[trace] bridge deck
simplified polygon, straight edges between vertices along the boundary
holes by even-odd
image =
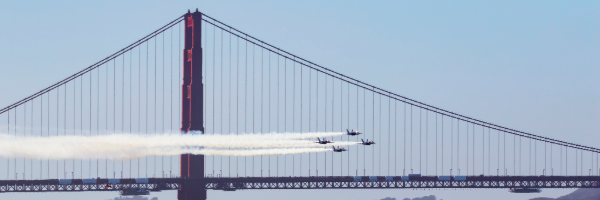
[[[394,176],[391,181],[386,181],[386,177],[378,176],[376,181],[370,177],[361,177],[361,181],[355,181],[354,177],[344,176],[346,177],[253,177],[186,179],[180,178],[149,178],[147,183],[136,183],[136,179],[119,179],[119,183],[109,184],[109,179],[97,179],[96,184],[84,184],[82,179],[72,179],[70,184],[61,184],[58,179],[40,180],[0,180],[0,192],[66,192],[95,191],[116,191],[145,189],[149,191],[176,190],[180,188],[181,184],[191,182],[201,182],[205,184],[205,189],[224,190],[255,189],[341,189],[345,188],[352,189],[385,188],[599,188],[600,176],[467,176],[465,181],[452,180],[448,181],[439,181],[437,176],[410,177],[410,181],[402,181],[400,176]],[[106,184],[112,186],[107,188]]]

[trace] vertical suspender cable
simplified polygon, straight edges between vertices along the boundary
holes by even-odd
[[[279,120],[280,120],[279,116],[279,112],[280,102],[279,103],[280,98],[279,91],[280,91],[279,84],[280,86],[280,81],[279,74],[280,76],[279,65],[279,58],[280,56],[278,54],[277,59],[277,80],[277,117],[277,132],[279,132]],[[279,176],[279,167],[278,169],[279,163],[279,155],[277,155],[277,174],[275,175]],[[309,155],[310,157],[310,154]]]
[[[80,80],[80,136],[84,135],[83,134],[83,75]],[[80,178],[83,178],[83,159],[80,159]]]
[[[23,116],[23,132],[22,130],[23,137],[26,137],[26,124],[27,120],[26,116],[27,112],[27,105],[28,104],[24,103]],[[26,180],[26,158],[23,158],[23,176],[22,180]]]
[[[287,132],[287,58],[284,57],[284,132]],[[288,175],[287,174],[287,155],[284,155],[284,176]]]
[[[125,104],[125,55],[127,54],[123,54],[122,65],[122,93],[121,100],[122,98],[122,103],[121,107],[122,107],[121,113],[122,111],[121,126],[122,132],[124,132],[124,125],[125,121],[124,114],[125,110],[124,106]],[[121,178],[123,178],[124,162],[124,160],[122,160],[121,165]],[[163,36],[163,47],[164,45],[164,34]],[[163,68],[163,77],[164,77],[164,71],[164,67]],[[163,58],[163,66],[164,66],[164,57]],[[164,83],[163,84],[163,88],[165,87],[164,86]],[[162,92],[164,93],[164,88]],[[164,100],[163,99],[163,104],[164,104]],[[164,106],[163,105],[163,110],[164,108]],[[164,48],[163,51],[164,53]],[[164,78],[163,81],[164,82]]]
[[[212,87],[213,86],[212,92],[213,90],[212,101],[212,115],[213,113],[212,120],[212,134],[214,135],[216,131],[215,130],[215,83],[216,74],[215,76],[216,67],[215,63],[216,57],[216,28],[217,27],[213,26],[213,73],[212,79],[213,81]],[[214,176],[215,169],[214,166],[215,162],[214,161],[215,157],[213,154],[212,159],[212,176]]]
[[[64,102],[64,134],[66,137],[67,127],[67,84],[65,84]],[[66,178],[66,160],[63,160],[63,178]],[[49,107],[49,100],[48,102],[48,109]],[[58,130],[57,132],[57,137],[58,135]],[[108,80],[108,75],[107,78]],[[49,135],[49,130],[48,133]],[[107,69],[108,71],[108,68]],[[58,100],[58,97],[57,98]],[[48,121],[49,123],[49,120]],[[74,160],[73,161],[74,163]]]
[[[223,134],[223,120],[222,122],[223,116],[223,105],[222,101],[223,93],[223,30],[221,28],[221,64],[220,71],[221,69],[220,78],[220,121],[220,134]],[[220,168],[221,170],[219,176],[222,176],[222,155],[219,160],[220,160]]]
[[[264,49],[261,48],[261,88],[261,95],[260,99],[261,109],[261,118],[260,122],[261,134],[263,134],[263,110],[264,112],[263,105],[264,104],[263,102],[264,92],[263,94],[264,86]],[[262,178],[263,166],[263,157],[261,154],[261,176]]]
[[[164,38],[165,34],[164,32],[162,35],[163,44],[162,45],[162,83],[161,87],[162,91],[161,93],[162,95],[162,109],[161,118],[162,116],[161,123],[161,133],[159,134],[164,134],[165,130],[164,128],[165,106],[164,104],[165,100],[165,90],[164,92],[165,84],[165,51],[164,53],[165,46],[165,42]],[[161,177],[165,178],[164,177],[164,156],[161,156]]]
[[[117,58],[113,59],[113,133],[116,132],[116,59]],[[112,162],[113,164],[113,178],[116,178],[115,163],[114,159]],[[156,85],[155,87],[155,95],[156,93]],[[156,97],[155,99],[155,105],[156,103]],[[156,80],[156,76],[155,74],[155,78]],[[156,42],[155,45],[156,47]],[[156,67],[155,70],[156,72]]]
[[[292,80],[292,120],[292,133],[295,133],[295,91],[295,62],[292,60],[293,65],[292,72],[293,77]],[[292,176],[295,176],[295,155],[292,155]]]
[[[11,110],[7,111],[7,133],[10,133],[10,111]],[[8,180],[10,176],[9,174],[10,168],[10,158],[7,158],[7,174],[6,179]],[[43,101],[43,95],[42,95],[40,103],[41,102]],[[43,110],[44,109],[41,109],[41,113]],[[40,125],[40,129],[41,127],[43,125]]]
[[[33,131],[34,123],[34,103],[35,102],[31,101],[31,115],[30,130],[30,134],[33,138],[34,134],[34,129]],[[30,159],[30,179],[33,180],[33,159]],[[40,171],[42,167],[40,165]],[[40,175],[41,177],[41,172]]]
[[[271,51],[270,51],[266,53],[269,53],[269,83],[267,83],[269,87],[269,115],[268,113],[269,119],[269,125],[266,132],[271,133]],[[268,167],[269,173],[269,178],[271,175],[271,156],[269,156],[269,163]],[[303,169],[299,170],[302,171],[302,170]]]
[[[248,69],[247,64],[247,49],[248,43],[246,39],[245,52],[245,96],[244,94],[245,98],[244,105],[245,103],[244,110],[244,129],[246,133],[248,133],[247,130],[247,120],[246,122],[247,116],[247,98],[248,94],[247,89]],[[247,172],[246,167],[247,157],[244,157],[244,175],[247,176]]]
[[[388,135],[388,147],[387,145],[388,151],[388,171],[387,173],[389,176],[390,172],[390,149],[392,138],[391,140],[392,124],[392,98],[388,97]],[[391,94],[387,94],[390,95],[391,97]]]
[[[138,126],[137,132],[140,133],[141,133],[141,47],[142,46],[138,47],[138,124],[137,122]],[[137,172],[138,172],[136,177],[139,178],[140,176],[140,158],[138,158],[137,161],[137,168],[138,166]]]
[[[404,140],[403,148],[404,146],[403,154],[404,152],[403,161],[403,175],[405,175],[406,165],[406,120],[406,103],[404,103],[404,110],[403,108],[404,114],[404,137],[403,142]]]
[[[295,133],[295,95],[296,91],[295,84],[295,61],[291,61],[293,62],[293,80],[292,78],[293,83],[292,86],[293,88],[292,93],[293,91],[292,98],[292,132]],[[295,176],[295,155],[292,155],[292,162],[293,160],[292,167],[292,176]],[[261,104],[261,109],[262,107],[262,102]],[[262,120],[262,115],[261,118]],[[262,159],[262,156],[261,157]]]
[[[149,69],[148,65],[149,57],[149,44],[147,41],[146,45],[147,43],[146,68],[146,85],[145,83],[146,89],[146,93],[145,91],[146,97],[146,101],[145,105],[146,107],[145,112],[146,110],[145,117],[145,128],[146,136],[148,133],[148,92],[148,73]],[[148,156],[146,156],[145,159],[145,171],[146,179],[148,176],[148,164],[147,166],[148,160]]]
[[[236,57],[237,55],[236,62],[236,68],[237,66],[236,73],[236,135],[240,134],[239,133],[239,37],[237,37],[237,50]],[[236,173],[239,178],[239,157],[236,157]]]
[[[130,51],[130,56],[129,79],[129,92],[130,90],[129,97],[129,133],[132,134],[132,67],[133,51]],[[129,173],[129,178],[132,178],[132,169],[131,171],[132,163],[132,159],[129,159],[129,168],[130,166]],[[90,93],[90,109],[91,107],[91,91]],[[90,92],[91,90],[91,79],[90,81]],[[91,128],[91,122],[90,123],[90,130]],[[91,166],[91,162],[90,160],[90,164]],[[91,116],[90,119],[91,120]]]
[[[255,46],[253,43],[252,48],[253,46],[252,51],[253,51],[252,56],[253,56],[252,61],[252,81],[253,79],[252,86],[252,132],[254,135],[255,131],[255,87],[255,80],[256,76],[255,71]],[[252,174],[254,177],[255,157],[257,156],[252,156]]]
[[[171,35],[170,42],[170,85],[169,89],[171,94],[169,100],[170,106],[170,126],[169,133],[172,134],[173,130],[173,119],[172,115],[173,113],[172,109],[173,91],[173,85],[172,87],[173,79],[173,34],[173,30],[171,27],[170,31],[171,29],[170,37]],[[173,156],[169,156],[169,178],[171,178],[172,168],[172,160]],[[130,121],[130,126],[131,128],[131,119]],[[131,129],[130,128],[130,133],[131,133]],[[131,89],[131,85],[130,83],[130,87]],[[131,100],[131,96],[130,94],[130,98]],[[130,108],[131,110],[131,105]]]
[[[76,133],[76,80],[78,79],[74,79],[73,82],[73,118],[73,137]],[[75,159],[72,159],[72,177],[74,180],[75,164]]]
[[[33,138],[34,134],[34,103],[32,99],[31,104],[31,120],[30,134]],[[30,168],[31,174],[30,172],[30,177],[33,181],[33,159],[30,159]],[[40,179],[42,174],[40,170]],[[40,169],[41,171],[42,167],[40,164]]]
[[[157,102],[156,95],[156,85],[158,81],[155,79],[157,79],[156,74],[156,60],[158,56],[156,52],[156,47],[157,45],[156,40],[156,36],[154,36],[154,80],[153,78],[154,84],[154,118],[154,133],[155,135],[157,130],[156,125],[156,118],[159,116],[156,116],[157,110],[156,106],[157,106],[156,100]],[[154,161],[154,165],[152,167],[154,171],[154,172],[152,175],[152,177],[156,177],[156,155],[154,155],[154,157],[152,160]],[[113,172],[114,170],[114,160],[113,162]]]
[[[14,114],[15,129],[14,127],[15,130],[15,134],[14,134],[16,138],[18,126],[17,125],[17,121],[18,107],[15,107],[14,112],[15,116]],[[17,159],[16,157],[14,158],[15,180],[18,180],[18,174],[17,163]],[[49,118],[48,119],[49,121]]]
[[[91,138],[92,130],[92,78],[93,72],[94,71],[90,72],[90,85],[89,92],[90,98],[89,103],[89,115],[90,113],[89,122],[89,135]],[[89,163],[88,178],[89,178],[93,177],[91,175],[92,167],[91,169],[92,164],[92,160],[90,158]]]
[[[15,107],[14,110],[14,134],[15,138],[17,134],[17,129],[18,129],[17,125],[17,121],[18,107]],[[15,155],[14,162],[14,168],[15,180],[18,180],[18,176],[17,163],[17,159]],[[11,132],[7,133],[10,134],[10,133]]]
[[[231,48],[232,50],[231,43],[231,34],[229,34],[229,76],[229,99],[228,97],[229,100],[228,105],[229,103],[228,116],[228,134],[231,134],[231,99],[233,95],[232,95],[231,91],[232,91],[231,87],[232,83],[232,77],[231,53]],[[227,176],[231,177],[231,156],[228,156],[228,171],[229,175]],[[237,94],[236,97],[237,99]]]
[[[220,57],[221,55],[221,60],[220,65],[221,63],[220,70],[221,70],[220,77],[220,120],[220,134],[223,134],[223,120],[222,122],[223,116],[223,106],[222,102],[223,90],[223,31],[221,28],[221,52]],[[220,168],[221,170],[219,176],[222,176],[222,155],[219,160],[220,160]]]
[[[300,128],[300,133],[303,133],[303,122],[302,124],[303,116],[303,96],[303,69],[301,64],[300,71],[301,76],[300,91]],[[300,177],[302,174],[302,155],[300,155],[300,167],[299,171],[300,173]]]
[[[335,87],[334,80],[335,80],[332,76],[332,104],[331,108],[332,112],[332,120],[331,120],[332,122],[331,129],[333,133],[334,119],[334,107],[333,105],[334,101]],[[332,153],[332,160],[331,158],[332,164],[331,163],[332,168],[332,177],[334,173],[333,172],[333,151]]]
[[[319,108],[318,110],[319,100],[318,98],[319,90],[318,82],[319,78],[319,73],[317,70],[316,75],[316,110],[315,114],[316,112],[315,118],[316,116],[315,126],[316,124],[316,132],[320,131],[319,130],[318,126],[319,124],[318,115],[319,117]],[[318,155],[316,152],[315,159],[315,167],[317,175],[318,177]]]
[[[57,125],[56,123],[57,127],[56,135],[58,138],[59,132],[59,112],[60,114],[59,107],[60,102],[59,99],[60,95],[59,90],[60,87],[58,87],[57,92],[57,100],[56,104],[57,104],[56,108],[57,120],[56,119]],[[56,164],[57,168],[56,169],[57,178],[59,178],[59,162],[57,159]],[[48,177],[49,179],[50,170],[50,166],[49,159],[47,159],[47,167]],[[40,118],[40,129],[42,129],[43,120],[44,119]],[[40,102],[41,108],[43,112],[43,109],[42,102]],[[50,108],[48,105],[48,115],[50,111]],[[65,85],[65,95],[67,91],[66,88],[66,83]],[[50,92],[48,95],[48,101],[50,98]],[[49,138],[50,132],[47,133],[47,134]],[[42,132],[41,130],[41,136],[42,134],[43,130]],[[42,164],[42,162],[39,163]],[[65,100],[66,102],[66,97]]]
[[[98,69],[97,78],[97,102],[96,107],[97,105],[97,110],[96,114],[97,114],[96,120],[97,124],[96,129],[97,127],[96,134],[97,135],[99,135],[99,127],[100,113],[99,115],[100,109],[99,110],[100,102],[100,82],[100,69]],[[96,177],[99,177],[99,159],[97,158],[96,160],[97,166],[96,170],[97,174]]]

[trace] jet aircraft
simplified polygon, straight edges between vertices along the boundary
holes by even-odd
[[[361,138],[362,143],[360,144],[364,145],[368,145],[377,144],[373,141],[369,141],[369,139],[368,139],[365,141]]]
[[[352,129],[352,131],[350,131],[347,129],[346,128],[347,132],[347,135],[350,135],[355,136],[353,135],[358,135],[363,134],[361,133],[356,130],[356,131]]]
[[[316,143],[323,144],[334,143],[329,140],[325,140],[324,137],[322,141],[320,138],[316,138],[319,140],[314,142]]]
[[[348,151],[348,150],[344,148],[340,148],[338,145],[338,148],[335,148],[332,144],[333,150],[335,152],[339,152]]]

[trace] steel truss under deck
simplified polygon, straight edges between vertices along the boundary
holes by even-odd
[[[180,189],[182,184],[189,183],[199,183],[207,189],[232,191],[237,190],[260,189],[338,189],[401,188],[422,189],[445,188],[468,188],[483,189],[506,188],[599,188],[600,176],[468,176],[466,181],[438,181],[436,176],[424,176],[408,181],[401,181],[401,177],[395,176],[392,181],[386,181],[386,177],[379,176],[376,181],[369,181],[371,177],[361,177],[362,181],[354,181],[354,177],[265,177],[217,178],[190,179],[178,178],[150,178],[148,183],[135,183],[135,179],[120,179],[120,183],[108,184],[108,179],[99,179],[97,184],[82,184],[81,179],[73,179],[71,184],[59,184],[59,179],[41,180],[8,180],[0,181],[0,192],[70,192],[93,191],[117,191],[141,189],[149,191],[174,190]]]

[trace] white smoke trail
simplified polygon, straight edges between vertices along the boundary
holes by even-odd
[[[212,134],[214,133],[203,134],[199,131],[193,131],[188,134],[197,135],[202,135],[206,137],[213,137],[211,136],[220,137],[226,136],[245,137],[249,137],[258,139],[271,140],[284,140],[307,139],[316,139],[317,137],[321,138],[328,137],[341,136],[346,134],[343,132],[319,132],[297,133],[292,133],[288,132],[284,133],[278,133],[274,132],[262,134],[260,133],[251,133],[229,134]],[[118,133],[118,132],[114,134],[130,134],[128,133]],[[138,134],[141,135],[143,134]]]
[[[154,155],[159,156],[168,156],[184,154],[200,154],[207,155],[230,156],[247,156],[270,155],[282,155],[295,154],[332,151],[331,149],[325,148],[298,148],[276,149],[251,149],[245,150],[239,149],[235,150],[217,149],[187,148],[172,148],[160,148],[138,149],[123,151],[84,152],[78,151],[43,152],[38,152],[38,154],[28,154],[25,158],[34,159],[68,160],[69,159],[100,159],[117,160],[132,159],[141,157]],[[0,151],[0,156],[11,158],[14,157],[23,158],[23,156],[24,155],[11,155]]]
[[[178,155],[187,153],[196,154],[210,155],[227,156],[247,156],[270,155],[282,155],[297,154],[306,153],[325,152],[332,151],[332,149],[320,148],[292,148],[290,149],[262,149],[240,150],[232,150],[210,149],[181,149],[159,150],[156,152],[152,151],[148,151],[149,155]]]
[[[45,137],[17,137],[4,134],[0,134],[0,156],[5,157],[30,158],[69,159],[102,158],[112,157],[117,158],[130,158],[132,154],[136,154],[141,151],[145,156],[149,152],[157,153],[152,155],[159,155],[158,149],[163,150],[168,147],[174,147],[178,152],[182,149],[192,149],[188,147],[221,148],[267,148],[271,149],[276,148],[319,148],[328,147],[329,145],[318,144],[312,141],[302,140],[289,140],[295,138],[303,138],[298,133],[272,133],[270,134],[213,135],[198,135],[190,134],[182,135],[178,134],[162,135],[139,135],[121,134],[90,136],[67,136]],[[346,146],[359,144],[355,142],[341,142],[332,143],[338,146]],[[332,133],[309,133],[306,135],[332,135]],[[231,150],[234,151],[246,151],[244,150]]]

